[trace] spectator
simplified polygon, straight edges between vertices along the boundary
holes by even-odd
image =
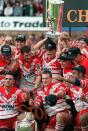
[[[27,2],[25,6],[24,7],[24,15],[27,16],[35,16],[36,10],[32,0],[27,0]]]
[[[12,16],[13,14],[13,8],[10,3],[7,3],[6,8],[4,10],[4,15],[7,16]]]
[[[34,3],[36,10],[36,16],[41,16],[43,12],[43,8],[42,4],[38,1]]]
[[[23,7],[20,6],[20,2],[16,2],[15,7],[14,5],[13,16],[22,16],[23,14]]]
[[[43,12],[42,13],[43,9],[42,11],[43,8],[43,5],[41,0],[36,1],[34,0],[35,1],[29,0],[26,1],[22,0],[24,1],[9,0],[0,0],[0,16],[4,16],[2,15],[7,16],[41,16]],[[7,8],[7,4],[9,7],[8,3],[9,3],[13,6]]]
[[[4,0],[0,0],[0,16],[4,15],[3,14],[4,6]]]

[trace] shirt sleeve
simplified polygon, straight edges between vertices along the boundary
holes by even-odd
[[[17,90],[16,92],[19,105],[20,104],[23,102],[25,102],[27,96],[26,93],[25,93],[20,90]]]
[[[40,58],[42,58],[46,51],[45,49],[41,49],[38,54],[37,56]]]
[[[35,74],[38,75],[36,76],[41,75],[42,67],[42,63],[40,59],[36,59],[35,64]]]
[[[58,83],[54,85],[51,92],[55,94],[59,92],[59,91],[63,91],[64,95],[66,95],[66,89],[65,85],[61,83]]]
[[[40,106],[42,102],[42,94],[41,96],[42,92],[40,90],[37,94],[37,95],[34,101],[34,104],[38,104],[36,105]]]
[[[88,84],[88,80],[86,79],[84,80],[80,80],[80,85],[82,88],[86,88]]]

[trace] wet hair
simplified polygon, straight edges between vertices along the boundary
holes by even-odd
[[[7,75],[9,75],[13,76],[14,79],[14,72],[10,71],[5,71],[7,72],[4,72],[5,77]]]
[[[27,45],[24,46],[20,49],[21,53],[21,54],[28,53],[31,51],[30,47]]]
[[[48,74],[52,79],[52,75],[51,71],[47,69],[43,69],[42,74]]]
[[[75,66],[75,67],[71,69],[74,70],[75,70],[82,73],[83,75],[83,77],[86,73],[86,68],[82,65],[77,65],[79,66]]]

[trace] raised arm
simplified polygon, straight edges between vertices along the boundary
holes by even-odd
[[[48,38],[44,38],[44,39],[40,41],[33,46],[33,49],[36,50],[40,49],[45,43],[47,39]]]

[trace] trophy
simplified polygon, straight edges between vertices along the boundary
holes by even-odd
[[[46,34],[46,37],[54,38],[60,35],[60,34],[62,30],[62,23],[63,13],[63,9],[64,1],[60,0],[47,0],[46,5],[47,9],[46,13],[47,11],[46,15],[47,23],[48,28],[49,26],[49,30]]]

